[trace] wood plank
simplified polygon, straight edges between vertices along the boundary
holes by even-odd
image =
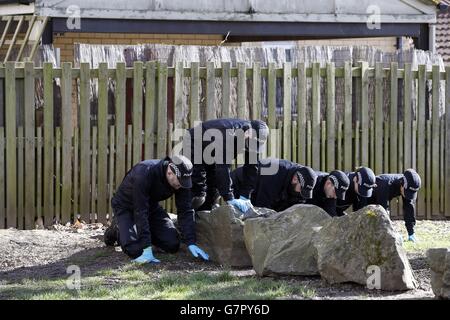
[[[274,63],[269,63],[268,72],[268,126],[270,130],[276,129],[276,72]],[[269,157],[274,157],[276,154],[272,154],[272,150],[275,150],[273,146],[276,146],[276,141],[273,142],[272,135],[268,142],[269,152]]]
[[[253,65],[253,79],[252,84],[253,88],[252,97],[252,110],[251,119],[255,120],[260,119],[261,119],[262,115],[262,100],[261,83],[262,85],[261,78],[261,66],[259,62],[254,62]]]
[[[426,107],[425,103],[426,99],[426,65],[418,65],[418,100],[416,120],[417,122],[417,171],[424,181],[429,178],[426,175],[425,161],[426,153],[426,124],[425,119]],[[426,188],[423,192],[419,192],[418,196],[417,211],[425,213],[426,208],[425,205],[425,195],[427,192]]]
[[[440,157],[439,176],[439,200],[440,198],[439,204],[440,216],[446,215],[445,214],[445,178],[445,172],[444,168],[445,164],[445,151],[444,147],[445,143],[445,115],[441,115],[443,116],[440,119],[440,149],[439,153]]]
[[[413,78],[412,77],[411,63],[405,63],[404,72],[404,77],[403,81],[404,87],[404,131],[403,139],[404,151],[404,167],[405,169],[413,167],[412,164],[412,113],[411,111],[412,85]]]
[[[291,65],[289,62],[285,62],[283,72],[283,129],[284,133],[282,141],[283,147],[283,158],[288,160],[292,160],[291,143],[291,126],[292,122],[291,91],[292,76],[291,75]]]
[[[352,162],[353,155],[352,144],[353,144],[352,137],[353,132],[352,113],[352,69],[351,62],[345,62],[344,69],[344,126],[344,171],[351,171],[353,167]]]
[[[361,68],[361,166],[368,167],[369,165],[369,130],[370,126],[369,111],[369,63],[365,61],[359,63],[359,67]]]
[[[432,146],[431,142],[432,132],[432,125],[431,120],[426,120],[426,139],[425,148],[426,152],[425,167],[426,173],[425,177],[426,185],[426,199],[425,197],[426,205],[426,216],[429,220],[432,216],[432,178],[431,174],[432,172],[431,168],[432,158],[431,160],[432,154]]]
[[[326,170],[329,172],[335,170],[335,154],[336,134],[335,121],[336,117],[335,96],[335,67],[334,63],[327,63],[327,76],[326,83],[327,97],[326,126],[326,133],[327,137],[326,146],[327,151],[326,154]]]
[[[106,219],[108,200],[107,192],[108,180],[107,182],[108,174],[107,170],[108,168],[108,95],[108,84],[109,78],[107,72],[107,63],[99,63],[98,90],[98,147],[98,169],[97,200],[97,219],[99,223],[106,224]]]
[[[114,173],[115,151],[115,127],[116,126],[113,125],[109,126],[109,172],[108,193],[109,193],[108,198],[108,206],[109,204],[108,211],[109,212],[108,219],[110,221],[112,221],[113,213],[111,202],[112,199],[114,194]]]
[[[36,218],[43,219],[42,204],[42,170],[43,166],[42,164],[43,142],[42,132],[43,132],[41,125],[36,130],[36,138],[37,136],[36,145],[37,148],[36,153],[37,157],[36,170],[37,170],[36,177],[36,198],[37,214]]]
[[[198,121],[200,121],[199,96],[199,82],[200,84],[199,75],[199,62],[191,62],[191,76],[190,99],[190,127],[192,128],[196,126]],[[224,74],[223,79],[223,102],[222,100],[223,108],[224,117],[229,117],[229,85],[231,84],[226,85],[226,77]],[[229,73],[229,62],[228,64],[228,71]],[[230,81],[228,73],[228,82]]]
[[[322,171],[326,171],[326,144],[327,146],[326,139],[326,121],[321,121],[321,159],[320,170]]]
[[[168,126],[167,119],[167,79],[168,75],[166,63],[159,63],[158,68],[158,103],[157,107],[158,113],[158,130],[157,153],[157,157],[162,158],[166,156]]]
[[[312,100],[311,111],[312,119],[311,117],[312,135],[312,167],[317,170],[320,166],[321,159],[320,158],[320,139],[321,135],[320,128],[321,119],[320,112],[320,63],[312,63],[312,83],[311,87],[312,93]]]
[[[360,143],[360,122],[357,120],[355,123],[354,138],[355,136],[354,151],[354,167],[358,167],[361,166],[361,161],[360,157],[361,153],[360,148],[361,144]]]
[[[74,167],[73,174],[73,211],[74,215],[73,218],[74,222],[76,221],[79,215],[79,175],[80,170],[79,169],[79,128],[77,127],[75,128],[74,129],[74,135],[73,140],[74,148],[73,169]]]
[[[98,221],[98,216],[96,204],[97,196],[97,140],[98,134],[97,127],[93,125],[92,130],[92,142],[91,163],[92,165],[90,182],[91,180],[91,201],[90,206],[91,218],[91,222],[93,223]]]
[[[312,162],[313,162],[312,157],[312,127],[311,120],[307,120],[306,127],[306,165],[310,167],[313,167]]]
[[[297,141],[297,123],[295,119],[294,121],[293,119],[291,128],[292,130],[291,134],[292,138],[292,161],[297,163],[297,153],[298,155],[297,148],[298,148]]]
[[[175,66],[174,85],[174,124],[177,126],[182,126],[179,128],[183,128],[184,126],[185,119],[183,111],[183,61],[178,61]]]
[[[390,172],[389,169],[389,146],[392,142],[389,137],[390,131],[389,125],[390,125],[389,121],[383,121],[383,127],[384,125],[383,133],[384,137],[383,138],[383,172]]]
[[[338,121],[337,140],[337,146],[336,165],[336,169],[339,170],[343,170],[343,150],[342,146],[343,142],[343,121],[341,120]]]
[[[431,152],[434,156],[430,160],[431,170],[431,184],[432,188],[431,193],[432,208],[431,214],[438,216],[440,215],[439,204],[440,187],[439,184],[439,172],[440,138],[440,120],[439,111],[440,97],[439,93],[440,87],[440,74],[439,65],[433,65],[432,70],[432,125],[432,130],[431,145]]]
[[[156,108],[156,61],[146,62],[145,81],[145,133],[145,148],[144,155],[145,159],[153,159],[155,156],[156,130],[157,125]]]
[[[369,132],[370,134],[369,139],[370,137],[369,146],[370,151],[369,166],[370,168],[374,168],[375,162],[375,131],[374,120],[370,120],[370,127]]]
[[[90,104],[90,68],[89,63],[81,63],[80,72],[80,92],[79,123],[80,141],[79,139],[80,147],[80,157],[79,161],[80,165],[80,213],[81,219],[87,223],[90,221],[90,197],[91,193],[90,186],[90,180],[91,158],[90,154],[91,150],[91,141]]]
[[[140,61],[134,61],[133,82],[133,145],[132,165],[139,163],[142,159],[142,145],[143,139],[142,135],[143,115],[143,110],[142,106],[143,100],[142,84],[143,80],[143,63]]]
[[[239,61],[238,66],[238,82],[237,103],[237,112],[238,118],[243,119],[247,118],[247,113],[248,115],[247,108],[246,97],[247,93],[246,74],[246,70],[245,63]]]
[[[390,111],[389,115],[390,119],[389,134],[389,172],[398,172],[398,128],[398,80],[397,76],[398,70],[398,62],[391,62],[390,77]]]
[[[231,66],[230,62],[222,62],[222,117],[227,118],[231,117],[230,103],[231,91]],[[198,73],[199,75],[198,67],[198,63],[194,64],[191,64],[191,76],[195,75],[197,85],[198,87]],[[193,92],[198,92],[198,90],[196,91]],[[194,72],[195,70],[195,74],[193,72]],[[197,99],[198,101],[198,96]],[[192,128],[192,123],[191,126]]]
[[[33,74],[34,63],[30,62],[26,62],[24,66],[25,73],[24,88],[24,103],[25,147],[25,195],[26,193],[25,202],[25,229],[32,229],[34,226],[34,221],[36,216],[35,197],[35,176],[36,172],[35,167],[35,159],[36,161],[35,152],[35,104],[34,106],[35,80]]]
[[[6,157],[6,225],[8,229],[9,227],[17,228],[17,171],[17,156],[16,151],[17,147],[16,138],[17,133],[16,122],[16,92],[15,69],[14,61],[6,63],[5,76],[5,115]]]
[[[61,223],[61,170],[62,172],[61,163],[61,145],[62,135],[60,127],[56,127],[55,130],[56,139],[55,148],[55,221]]]
[[[72,210],[72,140],[73,136],[72,113],[72,66],[70,62],[64,62],[62,66],[61,91],[62,96],[61,113],[62,139],[62,152],[61,156],[62,162],[62,180],[61,203],[61,222],[65,224],[70,221]],[[100,103],[98,108],[101,108]]]
[[[127,127],[127,148],[126,146],[127,151],[126,164],[127,162],[126,168],[128,172],[132,167],[133,166],[132,159],[133,138],[133,127],[130,123]]]
[[[116,118],[115,123],[115,131],[116,135],[115,138],[116,154],[115,152],[116,160],[115,165],[116,169],[115,174],[115,184],[119,186],[126,172],[126,159],[125,161],[126,153],[125,147],[126,131],[126,125],[125,121],[126,111],[126,78],[125,63],[119,61],[116,65],[116,73],[115,104],[115,114]]]
[[[5,228],[6,224],[5,195],[6,195],[5,190],[5,150],[6,143],[5,142],[5,132],[4,127],[0,127],[0,229],[1,229]]]
[[[17,146],[17,170],[18,202],[17,207],[18,215],[18,219],[17,228],[20,230],[24,229],[24,128],[21,126],[18,127]]]
[[[44,151],[43,184],[44,182],[43,189],[44,225],[48,226],[52,225],[54,216],[54,158],[54,115],[53,92],[53,78],[52,63],[45,63],[44,66],[44,130],[43,134],[44,144],[43,153]]]
[[[306,156],[306,101],[307,95],[306,91],[307,89],[306,70],[305,63],[299,63],[297,66],[297,73],[298,71],[297,80],[297,87],[298,91],[297,98],[297,123],[298,129],[297,131],[298,135],[298,139],[297,143],[298,147],[298,154],[297,158],[299,163],[305,164]]]
[[[375,174],[381,174],[383,169],[383,124],[384,120],[383,107],[383,67],[382,63],[378,62],[375,68],[375,124],[374,141],[375,139],[374,170]]]
[[[206,66],[207,70],[206,85],[206,119],[208,120],[215,119],[217,118],[214,104],[215,100],[215,75],[214,62],[207,62]]]
[[[450,177],[450,66],[447,66],[446,69],[445,92],[446,90],[445,97],[445,128],[445,177]],[[450,218],[450,184],[445,182],[445,216]]]

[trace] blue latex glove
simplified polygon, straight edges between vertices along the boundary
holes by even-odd
[[[192,244],[194,245],[189,245],[188,248],[193,256],[197,258],[200,254],[200,257],[204,260],[209,260],[209,256],[201,249],[196,245]]]
[[[248,211],[251,206],[251,205],[250,201],[246,200],[247,201],[240,199],[235,199],[227,201],[228,204],[233,206],[240,210],[241,212],[245,213]]]
[[[153,256],[152,249],[151,247],[148,247],[144,249],[142,255],[131,261],[138,263],[160,263],[160,260],[157,259]]]
[[[249,199],[243,196],[240,196],[239,200],[240,198],[240,200],[249,201]]]
[[[414,243],[418,242],[417,241],[416,236],[415,238],[415,234],[410,235],[408,237],[408,241],[410,241]]]

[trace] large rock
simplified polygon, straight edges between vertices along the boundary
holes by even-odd
[[[211,260],[223,265],[241,267],[247,267],[252,265],[244,243],[243,230],[244,223],[240,218],[243,214],[230,205],[224,205],[209,211],[201,211],[196,213],[196,233],[198,245],[208,253]]]
[[[431,270],[431,283],[434,294],[438,298],[446,299],[450,299],[450,249],[444,248],[434,248],[427,251],[427,256],[428,260]]]
[[[321,229],[314,241],[318,256],[317,260],[320,274],[330,283],[355,282],[375,288],[385,290],[406,290],[415,288],[415,282],[406,253],[402,245],[400,236],[395,231],[387,213],[381,206],[372,205],[342,217],[334,218]]]
[[[317,264],[315,256],[315,249],[312,243],[313,239],[322,225],[332,218],[325,211],[316,206],[299,204],[291,207],[282,212],[272,214],[266,218],[260,217],[246,220],[244,228],[245,243],[252,260],[254,270],[260,275],[278,274],[299,275],[314,275],[318,274]]]

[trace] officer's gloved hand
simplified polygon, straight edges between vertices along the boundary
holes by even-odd
[[[153,256],[152,249],[151,247],[148,247],[144,249],[142,255],[131,261],[138,263],[160,263],[160,260],[157,259]]]
[[[193,256],[197,258],[198,257],[200,256],[203,260],[207,261],[209,260],[209,256],[201,249],[196,245],[194,244],[190,245],[189,244],[188,248]]]
[[[250,201],[246,200],[247,201],[240,199],[233,199],[226,202],[228,203],[228,204],[233,206],[238,209],[245,214],[249,209],[252,205],[251,205]]]
[[[408,241],[410,241],[414,243],[418,242],[417,241],[417,237],[416,239],[415,234],[410,235],[408,237]]]

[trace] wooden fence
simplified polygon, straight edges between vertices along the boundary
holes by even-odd
[[[85,221],[106,222],[111,211],[110,199],[128,169],[143,158],[161,158],[172,150],[173,123],[169,121],[168,98],[173,101],[174,114],[179,115],[183,106],[183,78],[190,78],[190,92],[187,100],[190,126],[201,117],[199,89],[203,80],[206,84],[205,96],[206,102],[205,119],[212,119],[216,77],[222,79],[221,117],[230,116],[231,78],[237,78],[237,117],[261,118],[262,90],[263,77],[267,80],[267,114],[264,118],[271,129],[279,129],[270,138],[268,155],[285,158],[323,170],[341,169],[349,171],[360,165],[372,167],[376,174],[384,172],[401,172],[407,168],[414,167],[422,177],[423,186],[418,196],[418,219],[450,218],[450,186],[445,177],[450,177],[450,67],[441,73],[437,65],[429,72],[422,64],[416,71],[408,64],[400,70],[395,62],[388,69],[379,64],[370,69],[365,61],[353,68],[348,62],[342,69],[328,63],[324,69],[317,62],[308,68],[303,64],[292,66],[287,62],[281,69],[272,64],[263,69],[256,62],[251,69],[240,63],[235,69],[225,62],[220,69],[209,63],[205,69],[195,62],[187,69],[180,63],[173,67],[153,62],[135,62],[133,69],[122,63],[110,70],[104,62],[92,70],[87,63],[76,69],[64,62],[61,68],[53,68],[51,64],[45,64],[43,68],[36,68],[31,62],[18,67],[12,62],[0,68],[0,80],[4,80],[4,101],[5,123],[0,129],[0,227],[34,228],[37,217],[42,217],[45,225],[51,225],[55,220],[67,223],[75,214]],[[35,82],[41,78],[44,88],[43,124],[37,126],[35,104]],[[335,82],[342,78],[345,84],[343,117],[336,118]],[[91,121],[90,81],[98,79],[98,104],[95,126]],[[126,124],[126,82],[132,80],[132,124]],[[283,89],[282,116],[277,116],[276,86],[277,78],[282,79]],[[368,92],[370,80],[375,82],[374,114],[370,117]],[[17,122],[17,97],[23,100],[24,123]],[[296,115],[292,113],[292,82],[297,82]],[[55,99],[60,99],[60,126],[55,125]],[[401,216],[401,203],[394,202],[391,214],[393,218]],[[113,105],[108,97],[108,82],[113,81],[115,87]],[[54,80],[59,79],[61,91],[59,98],[54,95]],[[439,98],[445,94],[445,113],[439,112]],[[432,81],[431,104],[426,89],[427,81]],[[383,95],[390,95],[390,106],[383,106]],[[398,105],[411,106],[404,109],[400,120],[398,110]],[[113,123],[108,117],[109,106],[114,108]],[[165,202],[168,211],[174,208],[173,199]],[[247,99],[247,83],[251,83],[251,98]],[[413,99],[413,82],[417,83],[417,96]],[[385,91],[382,82],[389,79],[389,90]],[[320,82],[326,85],[326,94],[321,94]],[[321,112],[321,99],[326,105],[325,111]],[[354,83],[359,84],[359,90],[353,90]],[[445,84],[445,93],[438,89]],[[358,94],[357,103],[351,101]],[[174,89],[168,91],[168,82]],[[358,117],[353,115],[358,108]]]

